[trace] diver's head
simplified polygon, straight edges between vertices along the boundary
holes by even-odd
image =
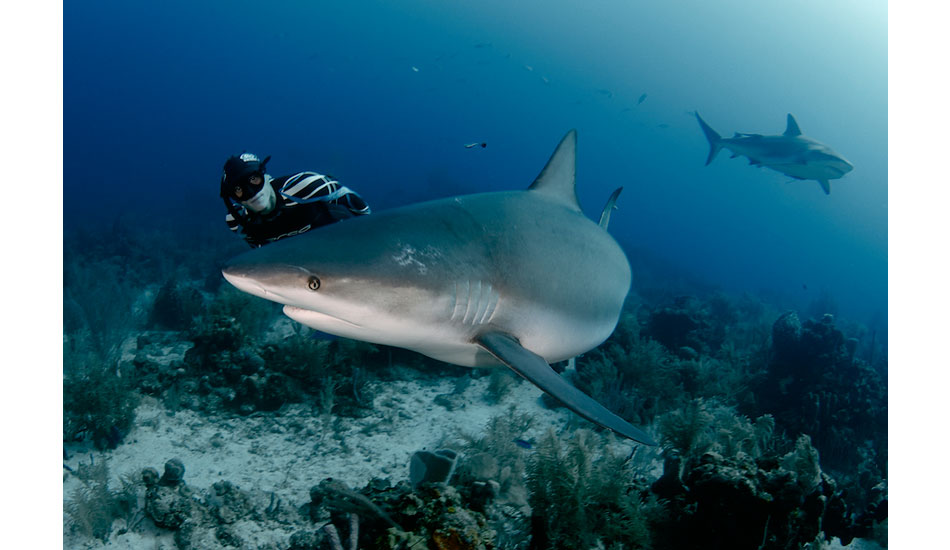
[[[244,153],[239,156],[233,156],[228,159],[224,166],[221,184],[221,194],[238,202],[254,212],[266,214],[273,210],[276,205],[276,194],[269,183],[271,178],[264,173],[269,157],[261,161],[256,155],[249,153]]]

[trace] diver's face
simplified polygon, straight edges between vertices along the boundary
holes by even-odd
[[[259,175],[254,175],[249,178],[246,188],[241,188],[243,197],[237,199],[247,208],[259,214],[268,214],[276,207],[276,195],[273,188],[265,182],[263,177]]]
[[[234,191],[235,197],[239,200],[245,200],[253,196],[259,191],[263,181],[262,177],[257,174],[253,174],[248,180],[247,186],[241,185],[237,186]]]

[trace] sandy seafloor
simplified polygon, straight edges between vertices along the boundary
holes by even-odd
[[[457,393],[457,406],[451,411],[434,401],[438,395],[455,393],[458,378],[406,380],[373,383],[375,413],[361,418],[316,415],[308,405],[289,405],[274,413],[256,413],[246,417],[228,414],[210,415],[187,409],[171,411],[153,397],[144,396],[137,409],[134,427],[115,450],[97,451],[90,445],[65,445],[70,458],[63,463],[75,470],[81,462],[108,460],[111,488],[119,488],[121,476],[138,475],[147,466],[162,472],[166,461],[177,457],[186,467],[184,479],[200,498],[218,481],[226,480],[248,493],[261,510],[278,499],[287,511],[309,502],[310,488],[329,476],[358,489],[374,478],[388,478],[392,484],[408,477],[410,456],[419,449],[435,450],[461,433],[480,435],[492,417],[513,411],[532,414],[536,420],[524,439],[538,438],[552,428],[556,431],[590,426],[566,409],[548,409],[540,402],[541,390],[519,377],[498,404],[485,400],[490,377],[473,378],[462,393]],[[116,520],[107,541],[94,540],[72,531],[64,512],[63,547],[67,549],[131,549],[176,550],[173,531],[158,528],[146,517],[129,530],[122,519]],[[229,527],[243,541],[243,548],[286,548],[291,534],[302,529],[316,530],[320,525],[305,522],[240,520]],[[642,471],[653,481],[663,472],[658,449],[640,446],[638,453]],[[190,344],[185,342],[167,349],[162,357],[149,357],[166,365],[182,359]],[[63,497],[65,503],[83,482],[63,468]],[[194,548],[221,547],[211,530],[193,539]],[[836,539],[827,548],[878,549],[877,543],[858,540],[843,548]],[[612,452],[629,454],[635,444],[613,437]],[[134,344],[129,340],[125,359],[131,359]],[[144,508],[144,495],[139,495],[139,506]]]
[[[136,411],[135,427],[115,450],[101,452],[87,445],[66,445],[70,458],[64,463],[75,470],[81,461],[108,460],[112,488],[118,487],[122,475],[135,474],[150,466],[162,473],[165,461],[176,457],[186,466],[184,481],[200,495],[217,482],[225,479],[249,493],[266,507],[274,494],[285,506],[295,508],[308,502],[310,488],[329,476],[359,489],[375,477],[389,478],[393,484],[408,477],[410,455],[420,449],[438,450],[439,444],[462,433],[480,435],[491,417],[506,413],[512,408],[535,415],[535,424],[525,439],[540,436],[550,428],[561,429],[569,422],[583,423],[565,409],[549,410],[540,403],[541,390],[519,378],[499,403],[492,404],[483,399],[489,380],[488,376],[472,379],[452,412],[434,402],[437,395],[453,393],[458,379],[373,382],[375,414],[360,418],[315,415],[307,404],[288,405],[277,413],[257,413],[246,417],[224,414],[211,417],[192,410],[169,411],[155,398],[145,396]],[[125,548],[174,549],[173,532],[157,528],[147,519],[139,523],[136,531],[118,534],[125,526],[123,520],[117,520],[106,543],[71,533],[64,516],[64,548]],[[234,525],[234,532],[251,548],[272,544],[285,548],[289,536],[303,525],[260,524],[247,521]],[[189,345],[182,343],[160,357],[149,357],[166,365],[182,358]],[[64,501],[83,483],[64,469]],[[631,444],[615,441],[629,452]]]

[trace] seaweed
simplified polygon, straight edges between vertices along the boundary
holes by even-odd
[[[195,317],[199,316],[204,310],[204,297],[200,291],[192,286],[184,283],[176,277],[171,277],[161,287],[155,299],[149,318],[149,323],[154,326],[180,331],[188,329],[191,325]]]
[[[587,430],[578,430],[566,442],[550,431],[541,439],[528,463],[526,477],[532,514],[532,548],[540,549],[579,548],[592,548],[599,544],[607,548],[647,548],[651,545],[649,526],[650,509],[658,506],[655,500],[646,501],[641,498],[641,491],[645,489],[633,476],[634,470],[625,464],[625,457],[610,452],[605,438]]]
[[[231,319],[245,334],[261,336],[279,315],[280,309],[278,304],[252,296],[238,290],[230,285],[221,285],[208,307],[207,320],[224,318]]]
[[[122,345],[138,324],[134,314],[135,288],[130,277],[123,273],[115,259],[95,261],[71,257],[64,265],[64,334],[70,338],[82,341],[105,360],[118,358]]]
[[[518,506],[526,504],[526,490],[524,484],[524,474],[526,466],[526,456],[525,449],[519,446],[515,441],[524,438],[536,421],[533,415],[518,412],[511,406],[506,413],[491,418],[480,435],[460,433],[457,445],[460,455],[455,472],[455,484],[460,487],[470,487],[473,483],[492,481],[499,484],[498,496],[500,501],[513,503]]]
[[[682,457],[692,457],[705,451],[712,443],[712,438],[708,432],[712,426],[713,416],[707,411],[703,400],[697,398],[681,409],[666,413],[658,418],[657,422],[660,432],[660,443],[666,451],[674,451]]]
[[[117,361],[105,360],[97,351],[72,339],[64,345],[63,412],[63,436],[65,441],[75,441],[90,437],[98,449],[114,449],[132,428],[138,396],[134,391],[129,373],[123,375]]]
[[[572,382],[581,390],[600,402],[623,418],[635,424],[647,424],[660,412],[676,408],[680,402],[683,390],[676,378],[674,360],[659,343],[641,336],[636,332],[630,331],[611,336],[603,345],[579,358]],[[636,322],[631,316],[621,318],[621,327]]]
[[[74,490],[69,499],[64,504],[64,510],[71,528],[90,538],[96,538],[105,542],[111,533],[115,520],[121,519],[125,520],[126,530],[134,529],[140,516],[138,502],[141,485],[130,476],[126,476],[121,479],[121,487],[114,490],[109,488],[109,468],[106,460],[95,461],[90,457],[90,463],[81,463],[73,473],[82,482],[82,486]]]

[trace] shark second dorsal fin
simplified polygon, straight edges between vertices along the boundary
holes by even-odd
[[[788,137],[792,137],[802,135],[802,133],[793,115],[789,113],[787,116],[787,126],[786,130],[783,135]]]
[[[575,189],[576,129],[571,129],[563,138],[541,172],[529,188],[529,190],[543,194],[560,202],[572,209],[581,212]]]
[[[616,203],[617,199],[624,188],[619,186],[610,196],[602,212],[599,223],[600,227],[607,230],[612,211],[617,208]]]

